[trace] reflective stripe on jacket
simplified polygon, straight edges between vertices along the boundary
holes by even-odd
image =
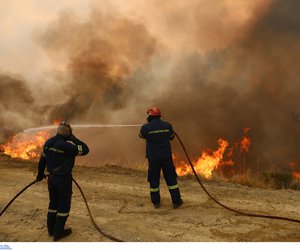
[[[167,122],[162,120],[158,117],[154,117],[149,123],[145,124],[141,127],[140,134],[139,136],[144,139],[146,139],[146,157],[149,159],[157,159],[172,158],[170,140],[174,139],[174,134],[173,129],[171,124]]]
[[[70,142],[65,138],[61,135],[57,134],[57,135],[47,140],[44,146],[39,163],[39,171],[43,172],[47,165],[47,171],[54,174],[59,175],[64,175],[72,172],[73,167],[75,162],[75,157],[77,156],[84,155],[88,154],[89,150],[88,146],[83,142],[76,138],[76,139]]]

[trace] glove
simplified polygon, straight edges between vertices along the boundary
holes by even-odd
[[[37,180],[38,182],[44,180],[42,179],[46,179],[46,174],[45,176],[44,172],[40,173],[39,172],[36,178],[36,182]]]

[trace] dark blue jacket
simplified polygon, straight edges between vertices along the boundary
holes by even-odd
[[[54,174],[59,175],[63,175],[71,173],[74,165],[76,156],[84,155],[88,154],[89,150],[88,146],[83,142],[76,138],[72,140],[72,142],[68,141],[64,136],[58,134],[46,141],[44,145],[40,160],[38,165],[39,173],[44,172],[46,165],[47,167],[47,171]]]
[[[174,140],[174,134],[173,129],[171,124],[167,122],[162,120],[158,117],[153,117],[149,123],[142,125],[139,136],[144,139],[146,139],[146,157],[151,160],[162,159],[168,159],[172,158],[172,153],[171,149],[170,140]]]

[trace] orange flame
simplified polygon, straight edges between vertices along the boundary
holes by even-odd
[[[244,128],[243,131],[244,135],[240,143],[240,151],[246,153],[249,151],[250,143],[251,145],[250,139],[247,135],[247,133],[252,129],[250,128]]]
[[[210,179],[214,170],[218,169],[221,166],[229,165],[233,165],[234,164],[232,160],[226,161],[223,160],[223,156],[226,149],[228,145],[228,141],[221,139],[218,140],[219,147],[216,151],[210,152],[211,151],[206,151],[202,152],[202,154],[193,164],[196,172],[200,174],[206,178]],[[192,170],[189,165],[183,162],[182,162],[176,167],[176,171],[179,176],[187,175],[192,173]]]
[[[300,172],[293,172],[292,174],[295,179],[300,179]]]
[[[252,129],[248,127],[243,129],[243,133],[246,134]]]
[[[292,171],[292,174],[293,178],[298,179],[300,179],[300,172],[298,171],[296,171],[296,169],[298,165],[297,163],[299,162],[296,161],[291,161],[288,165]]]
[[[45,130],[33,133],[24,133],[26,132],[16,134],[4,145],[0,145],[0,150],[4,153],[8,155],[13,158],[18,158],[26,160],[38,158],[41,152],[43,146],[46,140],[52,135],[51,130],[47,129]],[[61,123],[61,119],[56,119],[52,121],[53,125],[57,125]]]
[[[12,157],[13,158],[18,158],[27,160],[30,159],[34,159],[40,156],[41,149],[44,143],[49,136],[49,133],[46,131],[41,131],[33,134],[19,133],[14,136],[4,145],[0,145],[1,150],[6,154]]]
[[[59,118],[55,119],[52,121],[53,126],[54,125],[58,125],[63,121]]]
[[[251,145],[250,139],[251,138],[247,137],[244,136],[241,141],[240,144],[240,148],[241,152],[243,152],[247,153],[249,151],[250,143]]]

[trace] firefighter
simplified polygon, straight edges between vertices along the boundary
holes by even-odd
[[[49,173],[48,182],[49,200],[50,198],[47,217],[47,223],[48,233],[50,237],[53,237],[53,241],[57,241],[71,234],[72,232],[71,228],[65,229],[64,227],[70,212],[72,191],[72,171],[75,161],[75,156],[79,156],[88,154],[89,150],[88,146],[73,135],[71,125],[66,122],[61,122],[57,129],[57,134],[45,142],[38,166],[38,174],[35,180],[40,181],[46,177],[44,173],[46,166]]]
[[[141,128],[139,136],[146,140],[146,157],[148,160],[148,181],[150,184],[150,195],[154,208],[160,208],[160,174],[161,168],[170,193],[173,205],[173,208],[177,208],[183,204],[180,194],[179,187],[177,181],[177,176],[173,162],[170,141],[174,139],[174,134],[173,129],[171,124],[165,121],[161,120],[161,112],[159,108],[155,107],[148,109],[147,113],[148,115],[147,119],[148,123],[144,124]]]

